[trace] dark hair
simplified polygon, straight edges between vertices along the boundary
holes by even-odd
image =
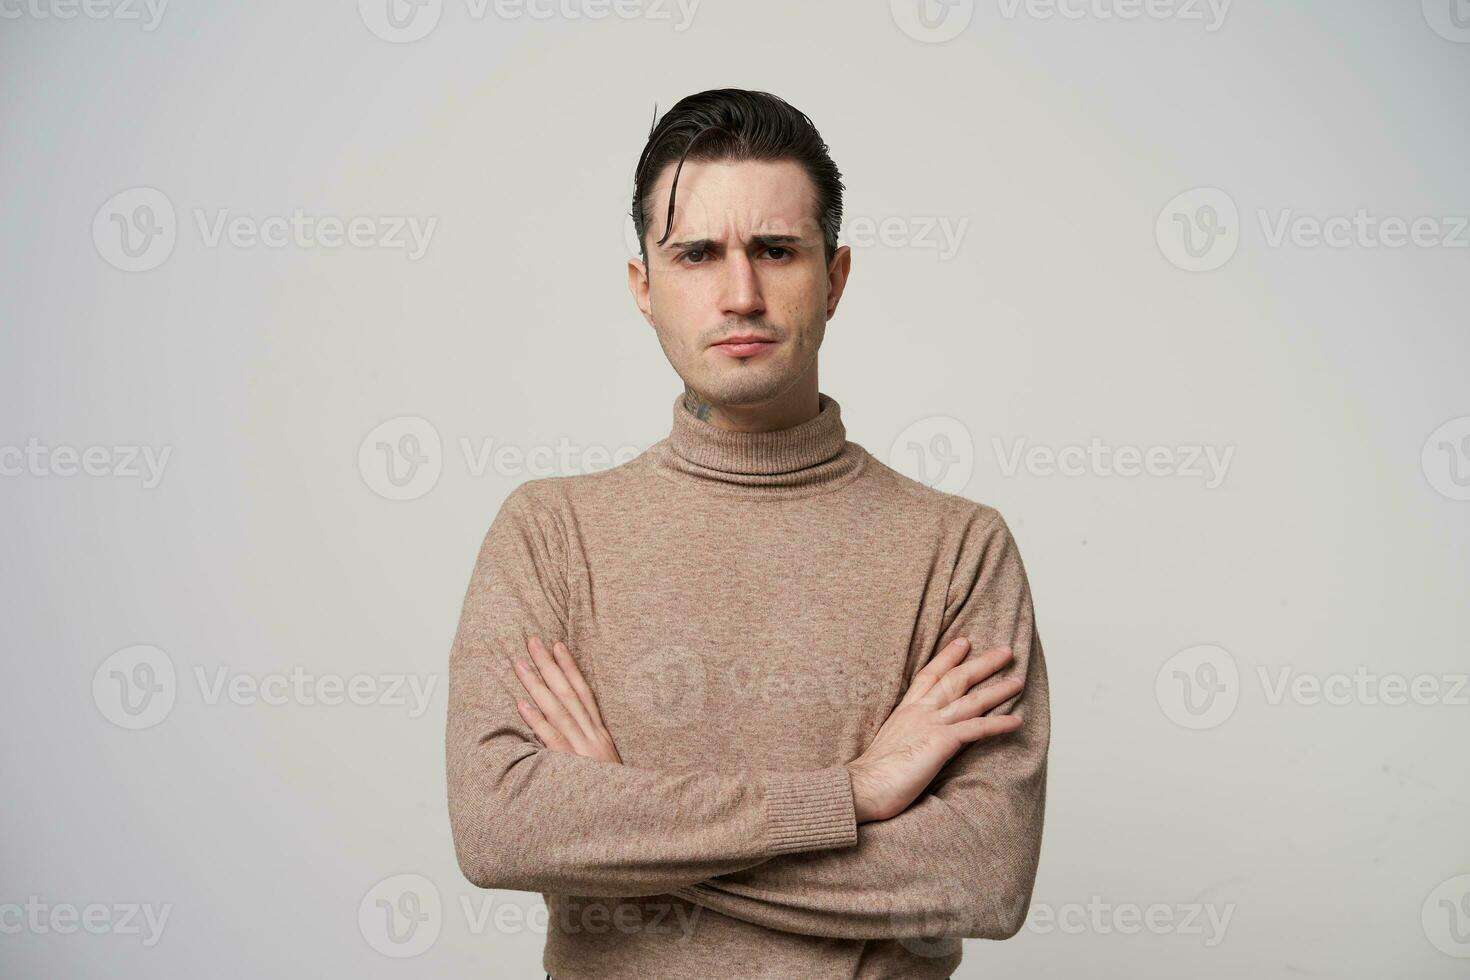
[[[841,174],[829,156],[828,148],[809,117],[780,98],[765,92],[739,89],[715,89],[684,97],[661,118],[653,126],[636,168],[632,215],[643,259],[647,262],[648,250],[644,240],[647,229],[646,195],[668,163],[679,160],[669,194],[666,226],[658,243],[665,241],[672,230],[678,176],[685,159],[708,162],[728,160],[793,161],[801,165],[815,186],[816,220],[821,230],[828,262],[834,254],[843,211]]]

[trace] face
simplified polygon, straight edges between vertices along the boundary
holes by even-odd
[[[792,161],[686,161],[679,175],[673,229],[661,246],[675,162],[667,166],[648,196],[647,265],[636,259],[629,262],[629,287],[677,374],[699,395],[717,406],[756,406],[769,403],[805,384],[815,393],[817,353],[845,286],[851,251],[843,245],[828,263],[815,213],[815,188],[800,165]]]

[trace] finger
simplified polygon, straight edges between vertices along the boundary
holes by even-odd
[[[976,686],[964,695],[941,708],[939,712],[940,720],[948,723],[977,717],[984,714],[1013,697],[1024,689],[1024,681],[1020,678],[1007,678],[990,684]]]
[[[590,718],[600,727],[602,722],[596,700],[590,687],[578,668],[568,647],[560,640],[553,645],[553,655]]]
[[[943,675],[963,659],[971,646],[967,638],[960,637],[953,640],[932,657],[928,663],[915,675],[900,703],[913,703],[925,697]]]
[[[567,680],[562,670],[539,637],[532,637],[528,643],[528,649],[545,685],[555,696],[560,703],[558,716],[554,716],[560,725],[561,715],[565,715],[581,733],[591,736],[593,728],[580,699]],[[576,731],[562,728],[569,737],[575,737]]]
[[[535,705],[551,724],[570,741],[580,736],[581,728],[555,693],[548,686],[534,661],[518,657],[515,664],[516,673]],[[533,650],[540,641],[534,638],[528,642],[528,651]]]
[[[950,703],[962,696],[981,679],[988,677],[1010,659],[1009,648],[993,648],[978,655],[962,659],[948,670],[935,684],[926,700],[931,703],[942,705]]]
[[[942,680],[948,699],[952,701],[965,694],[978,684],[998,673],[1013,661],[1013,653],[1009,647],[998,647],[986,650],[975,656],[963,661],[951,670]]]
[[[519,697],[516,701],[518,711],[536,736],[546,748],[571,753],[572,749],[568,742],[534,705]]]
[[[1015,715],[995,715],[967,719],[951,725],[950,730],[965,742],[973,742],[981,739],[1010,733],[1022,727],[1022,719]]]

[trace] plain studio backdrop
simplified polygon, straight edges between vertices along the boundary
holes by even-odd
[[[539,895],[475,890],[458,872],[446,815],[443,750],[447,655],[478,544],[505,495],[525,479],[606,467],[666,436],[678,380],[626,291],[633,168],[654,116],[688,93],[724,86],[771,90],[813,117],[844,176],[852,277],[821,354],[821,387],[841,402],[850,438],[913,477],[1000,508],[1021,543],[1051,670],[1054,724],[1044,845],[1030,920],[1009,942],[968,941],[960,977],[1457,977],[1470,968],[1470,657],[1470,229],[1470,8],[1461,0],[1383,3],[1160,0],[775,2],[771,0],[216,2],[2,0],[0,7],[4,291],[0,291],[0,593],[4,616],[0,973],[21,977],[539,977],[546,918]]]

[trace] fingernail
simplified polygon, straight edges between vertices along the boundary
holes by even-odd
[[[968,648],[970,645],[968,638],[960,637],[955,641],[957,645],[963,648]]]

